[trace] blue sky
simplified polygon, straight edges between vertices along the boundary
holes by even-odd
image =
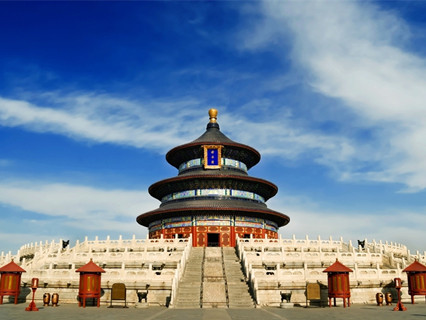
[[[148,186],[161,179],[177,175],[177,170],[165,162],[165,153],[174,146],[193,140],[202,134],[208,121],[207,109],[214,107],[219,110],[218,121],[223,132],[232,139],[256,148],[262,155],[262,161],[249,171],[251,175],[273,181],[280,189],[267,206],[291,216],[290,224],[279,231],[283,236],[338,237],[354,241],[365,238],[403,243],[413,250],[426,250],[426,226],[426,1],[228,1],[60,2],[0,2],[0,251],[15,251],[25,243],[63,238],[72,240],[99,237],[146,237],[146,229],[136,223],[135,218],[141,213],[157,208],[160,203],[147,194]]]

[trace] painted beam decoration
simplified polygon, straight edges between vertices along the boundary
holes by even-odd
[[[221,167],[221,155],[222,147],[224,146],[218,145],[203,145],[204,153],[204,169],[220,169]]]

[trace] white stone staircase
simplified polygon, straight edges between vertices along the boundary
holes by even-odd
[[[246,281],[241,268],[241,264],[234,248],[206,247],[208,248],[192,248],[183,276],[178,286],[176,300],[174,304],[174,308],[254,308],[255,306]]]
[[[176,308],[201,308],[202,284],[202,277],[204,258],[205,252],[204,248],[198,247],[193,247],[187,261],[183,277],[179,282],[176,299],[174,306]]]
[[[226,278],[228,298],[228,304],[229,308],[251,308],[255,307],[253,300],[250,293],[249,288],[246,281],[241,268],[241,264],[236,254],[235,248],[222,248],[223,252],[223,256],[224,266]]]

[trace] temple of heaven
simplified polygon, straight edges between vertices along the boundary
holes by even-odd
[[[186,238],[192,234],[193,246],[201,247],[210,246],[231,247],[235,246],[236,235],[243,238],[278,238],[278,228],[288,224],[289,217],[281,213],[267,208],[266,201],[275,195],[279,189],[272,182],[249,176],[247,171],[260,161],[260,154],[252,147],[232,141],[221,132],[217,120],[217,110],[209,109],[210,120],[204,134],[194,141],[175,147],[167,153],[166,160],[180,171],[177,176],[156,182],[149,187],[150,195],[161,201],[160,208],[142,214],[137,217],[138,223],[149,228],[149,238]]]

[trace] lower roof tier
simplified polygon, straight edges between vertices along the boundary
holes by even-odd
[[[234,200],[189,200],[185,201],[173,202],[163,204],[158,209],[147,212],[138,216],[136,220],[141,225],[148,227],[151,222],[160,219],[191,215],[222,214],[255,217],[266,219],[273,221],[280,227],[281,227],[289,223],[290,219],[287,215],[281,213],[270,209],[265,204],[248,201]]]

